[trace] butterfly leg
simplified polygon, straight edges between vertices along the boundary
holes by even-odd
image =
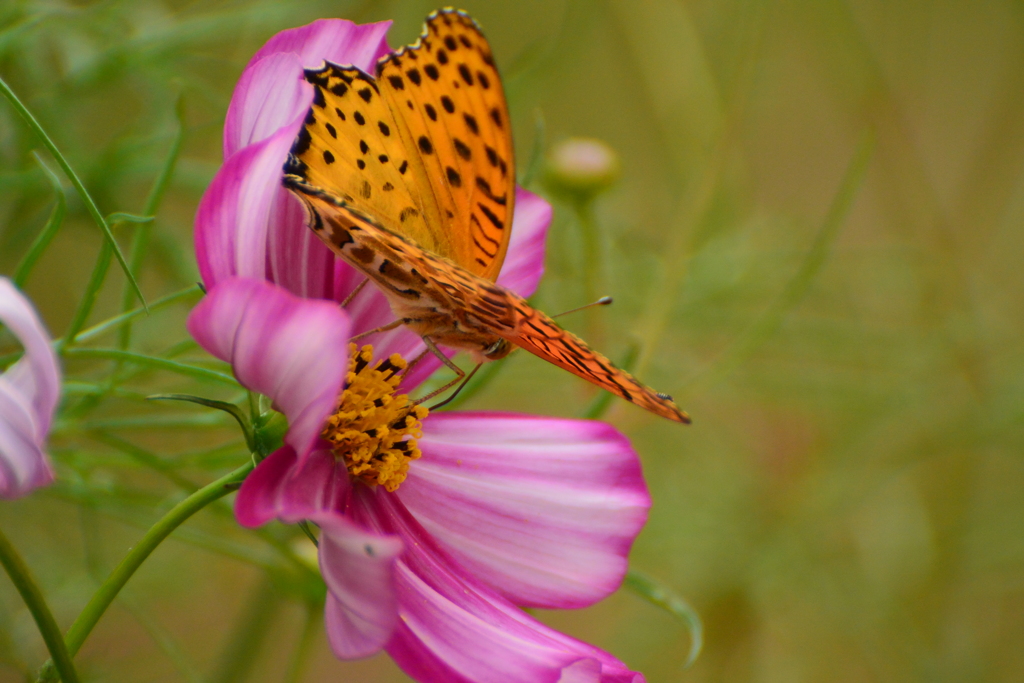
[[[413,370],[416,366],[429,352],[429,350],[425,350],[422,352],[411,361],[408,364],[406,368],[403,372],[403,376],[408,376]]]
[[[399,319],[385,325],[361,333],[350,338],[350,341],[355,341],[376,333],[389,331],[394,329],[401,325],[406,321]]]
[[[483,364],[482,362],[476,365],[465,377],[453,393],[449,397],[434,405],[429,407],[430,412],[436,410],[446,405],[455,399],[469,382]]]
[[[369,281],[369,278],[364,278],[346,297],[341,304],[341,308],[346,308],[357,295],[359,294]]]
[[[416,401],[418,405],[446,391],[455,385],[464,380],[466,373],[440,351],[434,343],[429,337],[423,336],[422,338],[428,350],[432,353],[450,369],[456,373],[457,377],[440,388],[433,391]]]

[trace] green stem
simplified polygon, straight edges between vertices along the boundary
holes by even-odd
[[[152,302],[146,310],[140,307],[123,313],[84,330],[76,336],[76,342],[84,342],[125,324],[129,321],[145,313],[152,313],[173,303],[196,296],[201,293],[198,285],[191,285],[183,289],[165,296]]]
[[[163,540],[167,538],[174,530],[202,508],[234,491],[254,467],[251,461],[200,489],[177,504],[149,529],[98,589],[67,632],[64,641],[70,654],[76,654],[99,620],[124,586],[135,572]],[[40,681],[52,680],[49,676],[50,663],[44,666],[39,678]]]
[[[584,303],[588,304],[597,300],[600,296],[597,290],[599,283],[604,281],[605,268],[598,227],[593,208],[593,196],[576,198],[573,202],[576,216],[580,229],[583,251],[583,269]],[[595,308],[589,308],[584,313],[587,339],[590,344],[597,348],[602,347],[603,327],[600,321],[600,312]]]
[[[61,226],[66,215],[67,201],[60,181],[56,174],[42,161],[38,154],[33,153],[37,161],[53,187],[56,195],[56,202],[44,228],[38,235],[17,267],[13,276],[13,281],[19,288],[23,288],[24,284],[36,263],[53,239]]]
[[[106,348],[74,348],[63,350],[63,356],[70,358],[80,358],[103,359],[128,362],[149,368],[168,371],[205,381],[211,381],[238,387],[237,380],[232,376],[212,370],[157,357],[132,352]]]
[[[58,343],[57,352],[61,353],[67,346],[74,344],[78,333],[82,328],[92,310],[109,268],[113,251],[108,243],[104,242],[101,246],[93,271],[82,298],[66,333]]]
[[[154,216],[173,175],[182,146],[185,128],[183,98],[179,95],[176,107],[179,126],[167,158],[145,201],[142,213],[146,216]],[[132,273],[138,277],[149,242],[151,227],[147,225],[140,225],[135,232],[129,252],[129,266]],[[128,349],[133,326],[129,323],[120,328],[118,346],[122,349]],[[133,292],[129,287],[125,287],[122,297],[121,313],[126,313],[131,309],[134,299]]]
[[[89,214],[103,232],[106,239],[105,243],[112,250],[144,308],[146,302],[131,270],[116,242],[109,225],[102,215],[94,201],[73,169],[38,121],[4,81],[0,78],[0,91],[39,138],[60,166],[79,194]]]
[[[40,590],[23,560],[0,530],[0,561],[34,618],[62,681],[66,683],[78,683],[78,678],[60,630]]]

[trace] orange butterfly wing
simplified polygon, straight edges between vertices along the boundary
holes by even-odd
[[[488,42],[473,19],[461,11],[447,9],[432,13],[427,19],[423,33],[417,42],[381,59],[376,67],[381,91],[395,113],[406,145],[420,152],[419,158],[442,216],[436,224],[450,244],[450,253],[439,252],[466,270],[492,281],[496,279],[503,263],[510,237],[515,195],[515,166],[511,127],[503,87]]]
[[[386,230],[410,238],[424,248],[475,274],[493,281],[501,269],[509,243],[515,195],[513,148],[505,98],[488,44],[474,21],[460,12],[445,10],[430,15],[419,41],[379,60],[376,79],[355,67],[330,64],[306,71],[306,78],[314,87],[314,101],[284,171],[339,197],[358,212],[374,217]]]
[[[558,326],[553,320],[542,312],[533,308],[524,300],[510,292],[506,292],[514,311],[511,317],[514,323],[511,327],[491,327],[495,333],[529,352],[653,413],[671,420],[689,424],[691,420],[687,413],[681,410],[668,395],[657,392],[641,383],[628,373],[614,366],[608,358],[593,350],[580,338]]]

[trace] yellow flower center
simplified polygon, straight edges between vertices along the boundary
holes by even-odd
[[[364,346],[357,352],[355,344],[350,344],[350,359],[345,388],[340,397],[337,409],[328,419],[322,437],[331,443],[334,454],[344,460],[350,475],[368,485],[382,485],[390,492],[396,490],[408,474],[409,462],[422,456],[415,439],[421,437],[421,422],[428,414],[428,409],[412,402],[406,394],[394,395],[401,378],[400,373],[408,364],[398,353],[371,365],[373,359],[372,346]]]

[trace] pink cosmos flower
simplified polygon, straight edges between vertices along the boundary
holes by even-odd
[[[24,356],[0,375],[0,498],[17,498],[53,481],[53,473],[46,454],[43,449],[60,395],[61,376],[56,356],[50,344],[50,337],[31,304],[7,278],[0,277],[0,321],[21,343],[25,350]]]
[[[196,216],[197,260],[209,294],[189,316],[189,332],[212,354],[231,363],[240,383],[271,398],[290,423],[283,447],[264,459],[241,487],[235,510],[240,523],[254,527],[276,518],[290,523],[309,518],[320,526],[320,569],[329,589],[325,620],[330,643],[339,659],[365,657],[384,648],[406,672],[420,681],[578,681],[638,683],[644,679],[607,653],[545,627],[517,607],[574,608],[589,605],[613,592],[622,582],[630,546],[645,521],[650,502],[636,455],[623,435],[604,423],[500,413],[424,413],[395,390],[410,391],[440,363],[429,355],[406,377],[397,371],[424,349],[421,339],[403,329],[372,336],[374,363],[366,349],[350,360],[347,341],[351,335],[392,321],[386,299],[373,287],[365,287],[343,313],[338,306],[363,278],[326,249],[306,226],[299,204],[281,186],[281,168],[313,97],[301,68],[320,66],[323,59],[368,68],[386,51],[387,23],[359,26],[341,20],[323,20],[275,35],[251,60],[234,92],[225,127],[225,163],[206,192]],[[542,199],[519,189],[511,246],[498,282],[528,297],[540,279],[550,208]]]

